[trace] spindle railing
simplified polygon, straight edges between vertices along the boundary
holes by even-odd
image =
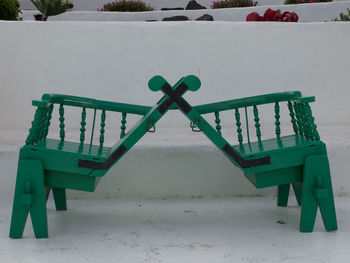
[[[90,138],[90,147],[93,143],[97,110],[101,112],[100,125],[99,146],[102,148],[105,140],[105,134],[107,111],[112,112],[117,112],[121,113],[121,128],[120,138],[123,138],[126,134],[126,123],[127,114],[141,115],[142,116],[148,112],[151,107],[113,102],[97,100],[87,98],[63,95],[49,94],[44,94],[41,101],[33,101],[33,105],[37,107],[33,122],[26,140],[26,145],[34,145],[40,142],[45,141],[49,133],[54,107],[55,103],[58,107],[59,123],[58,125],[59,129],[59,137],[62,144],[65,140],[66,136],[65,111],[65,107],[69,106],[81,108],[80,134],[79,138],[80,144],[82,147],[86,141],[87,109],[93,109],[93,120]]]
[[[281,103],[286,102],[286,106],[289,112],[291,126],[295,135],[300,135],[300,137],[312,141],[317,141],[320,139],[318,134],[317,127],[314,120],[309,103],[315,101],[314,97],[302,97],[300,92],[283,92],[239,99],[195,106],[194,109],[201,114],[207,114],[214,113],[217,133],[221,134],[221,127],[220,112],[231,110],[233,110],[233,113],[236,127],[237,139],[242,151],[244,152],[243,143],[251,144],[249,129],[249,120],[248,116],[251,109],[252,110],[254,118],[255,135],[258,142],[260,150],[263,150],[262,139],[261,125],[259,113],[259,106],[267,104],[272,104],[274,109],[274,133],[277,140],[280,141],[282,130],[281,132],[280,112]],[[241,112],[243,112],[246,125],[246,139],[244,139],[243,133]]]

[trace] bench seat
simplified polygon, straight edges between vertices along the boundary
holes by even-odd
[[[236,150],[240,152],[240,154],[246,157],[250,157],[252,155],[256,156],[260,154],[264,155],[278,151],[285,150],[289,148],[296,148],[294,147],[301,148],[314,146],[320,142],[310,140],[305,138],[298,135],[291,135],[285,136],[279,138],[275,138],[263,140],[259,143],[258,141],[249,143],[242,144],[242,146],[238,145],[233,146]]]
[[[278,185],[283,185],[298,181],[302,181],[302,171],[306,156],[321,154],[326,152],[326,145],[321,141],[313,141],[298,135],[291,135],[282,137],[264,140],[260,142],[254,142],[233,146],[245,159],[251,159],[269,156],[272,164],[253,167],[252,172],[243,174],[255,187],[262,188]]]
[[[109,153],[110,153],[111,147],[101,147],[97,145],[83,144],[77,143],[79,142],[64,141],[53,139],[46,139],[45,141],[41,141],[34,145],[30,146],[32,149],[36,149],[41,151],[50,152],[54,152],[58,151],[83,155],[100,159],[104,159],[108,157]]]
[[[45,180],[45,185],[52,188],[60,188],[77,190],[93,192],[97,186],[100,179],[105,173],[105,171],[95,171],[95,169],[79,167],[78,163],[80,159],[98,161],[105,161],[108,157],[112,147],[103,147],[87,144],[82,144],[75,142],[66,141],[62,142],[60,140],[50,139],[45,140],[33,145],[26,145],[21,148],[20,155],[20,159],[31,159],[40,158],[44,170]]]

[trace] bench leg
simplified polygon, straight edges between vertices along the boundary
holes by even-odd
[[[290,184],[286,184],[282,185],[279,185],[278,187],[277,202],[277,206],[283,207],[287,206],[288,202],[290,188]]]
[[[51,187],[47,186],[45,187],[46,201],[47,201],[49,197],[51,191]]]
[[[332,189],[328,159],[326,155],[313,155],[306,158],[304,166],[303,177],[303,182],[301,206],[300,231],[303,232],[312,232],[313,230],[315,220],[318,207],[319,206],[326,230],[331,231],[337,229],[337,224],[335,208]]]
[[[293,182],[292,185],[293,189],[298,205],[301,206],[301,199],[302,187],[302,183],[300,182]]]
[[[53,195],[56,208],[57,211],[63,211],[67,210],[66,194],[66,190],[61,188],[52,188]]]
[[[20,160],[19,162],[16,183],[12,214],[10,230],[9,236],[12,238],[20,238],[22,237],[28,213],[30,213],[34,231],[36,238],[44,238],[48,237],[46,206],[46,194],[44,182],[44,171],[41,162],[37,160]]]

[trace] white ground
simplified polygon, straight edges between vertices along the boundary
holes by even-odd
[[[323,227],[320,215],[318,214],[314,232],[305,234],[298,231],[299,210],[293,197],[290,201],[290,206],[286,208],[278,208],[274,197],[246,197],[244,198],[143,200],[129,199],[89,200],[69,200],[69,210],[65,212],[56,212],[51,201],[48,205],[49,231],[50,239],[34,240],[30,221],[22,239],[13,240],[8,237],[11,207],[10,201],[0,200],[0,262],[95,262],[158,262],[255,262],[306,262],[311,263],[348,262],[350,255],[350,197],[336,197],[336,202],[339,230],[335,232],[326,232]]]

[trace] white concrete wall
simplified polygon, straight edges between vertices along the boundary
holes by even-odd
[[[285,11],[296,12],[299,17],[299,22],[319,22],[330,21],[335,18],[339,17],[339,12],[346,12],[346,8],[350,8],[350,1],[346,1],[344,2],[338,2],[330,3],[289,5],[257,6],[257,7],[241,8],[209,9],[177,11],[163,11],[141,12],[110,12],[88,11],[69,11],[57,16],[48,17],[50,21],[143,21],[152,19],[161,20],[165,17],[168,17],[178,15],[184,15],[188,17],[192,20],[196,19],[204,14],[208,14],[212,15],[215,21],[245,21],[248,14],[252,12],[258,12],[261,16],[268,8],[279,9],[283,12]],[[38,14],[38,10],[34,11],[23,11],[23,20],[34,20],[34,14]]]
[[[23,143],[34,113],[30,100],[40,98],[43,93],[62,93],[130,103],[153,105],[161,95],[148,90],[147,82],[154,74],[160,74],[172,82],[187,74],[195,74],[202,80],[201,90],[185,96],[192,105],[280,91],[299,90],[306,95],[315,95],[317,99],[313,109],[321,136],[328,145],[336,194],[350,194],[350,180],[346,172],[350,170],[350,132],[349,97],[350,69],[348,48],[350,43],[350,23],[326,23],[292,24],[268,23],[190,22],[159,23],[125,22],[0,22],[1,41],[0,46],[0,169],[1,173],[0,198],[11,196],[14,184],[18,149]],[[136,196],[141,197],[198,196],[215,196],[269,194],[274,192],[254,190],[235,167],[200,134],[189,132],[188,122],[180,113],[174,112],[162,119],[157,127],[157,133],[149,135],[121,161],[101,183],[96,195],[73,193],[72,197],[115,197]],[[108,144],[114,142],[120,131],[109,131],[109,127],[119,127],[120,118],[107,115]],[[234,137],[233,113],[222,115],[224,133],[230,140]],[[261,111],[263,134],[272,128],[268,123],[274,122],[270,109]],[[67,113],[67,128],[73,123],[77,124],[79,112],[73,117]],[[52,126],[57,128],[57,120],[53,119]],[[135,119],[128,122],[128,127]]]

